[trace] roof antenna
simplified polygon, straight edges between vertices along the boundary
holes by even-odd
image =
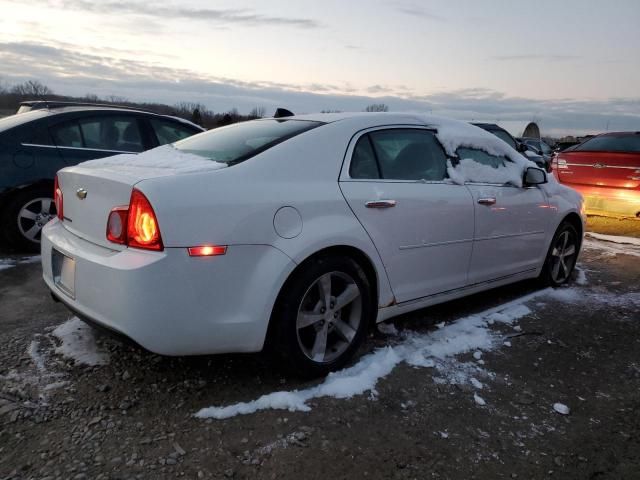
[[[274,115],[274,118],[280,118],[294,116],[294,113],[284,108],[277,108]]]

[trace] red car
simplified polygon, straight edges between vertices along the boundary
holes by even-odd
[[[640,132],[618,132],[599,135],[557,154],[552,161],[552,168],[560,182],[579,191],[584,196],[586,213],[621,216],[634,216],[640,218]]]

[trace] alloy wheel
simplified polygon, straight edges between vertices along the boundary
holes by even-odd
[[[554,282],[558,284],[562,283],[568,279],[573,269],[576,260],[577,248],[576,239],[569,230],[564,230],[557,238],[551,253],[551,276]]]
[[[17,219],[18,228],[23,237],[32,242],[39,244],[41,236],[41,231],[44,225],[56,216],[55,204],[52,198],[41,197],[30,200],[19,211]]]
[[[362,297],[360,289],[354,279],[349,275],[343,272],[334,271],[324,274],[315,280],[307,290],[303,297],[298,310],[296,322],[298,343],[302,351],[310,360],[320,363],[332,362],[345,352],[353,342],[355,338],[362,320]]]

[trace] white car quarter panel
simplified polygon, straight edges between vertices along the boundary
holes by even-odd
[[[74,310],[104,326],[128,336],[147,349],[165,355],[203,354],[259,351],[263,346],[273,303],[288,274],[295,268],[295,263],[278,249],[264,245],[241,245],[229,247],[225,255],[213,257],[189,257],[186,248],[169,248],[161,252],[148,252],[130,248],[118,252],[87,242],[64,229],[59,221],[55,220],[46,225],[42,243],[43,278],[53,292]],[[57,250],[76,260],[75,283],[75,300],[69,297],[54,285],[52,274],[51,259],[53,244]]]

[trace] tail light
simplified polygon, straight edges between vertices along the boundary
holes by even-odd
[[[132,191],[129,206],[114,207],[109,214],[107,225],[107,239],[114,243],[122,244],[137,248],[150,250],[163,251],[163,245],[157,219],[150,203],[143,193],[136,189]]]
[[[61,188],[59,186],[58,177],[56,174],[54,181],[54,202],[55,204],[57,217],[62,221],[64,217],[63,206],[63,196]]]

